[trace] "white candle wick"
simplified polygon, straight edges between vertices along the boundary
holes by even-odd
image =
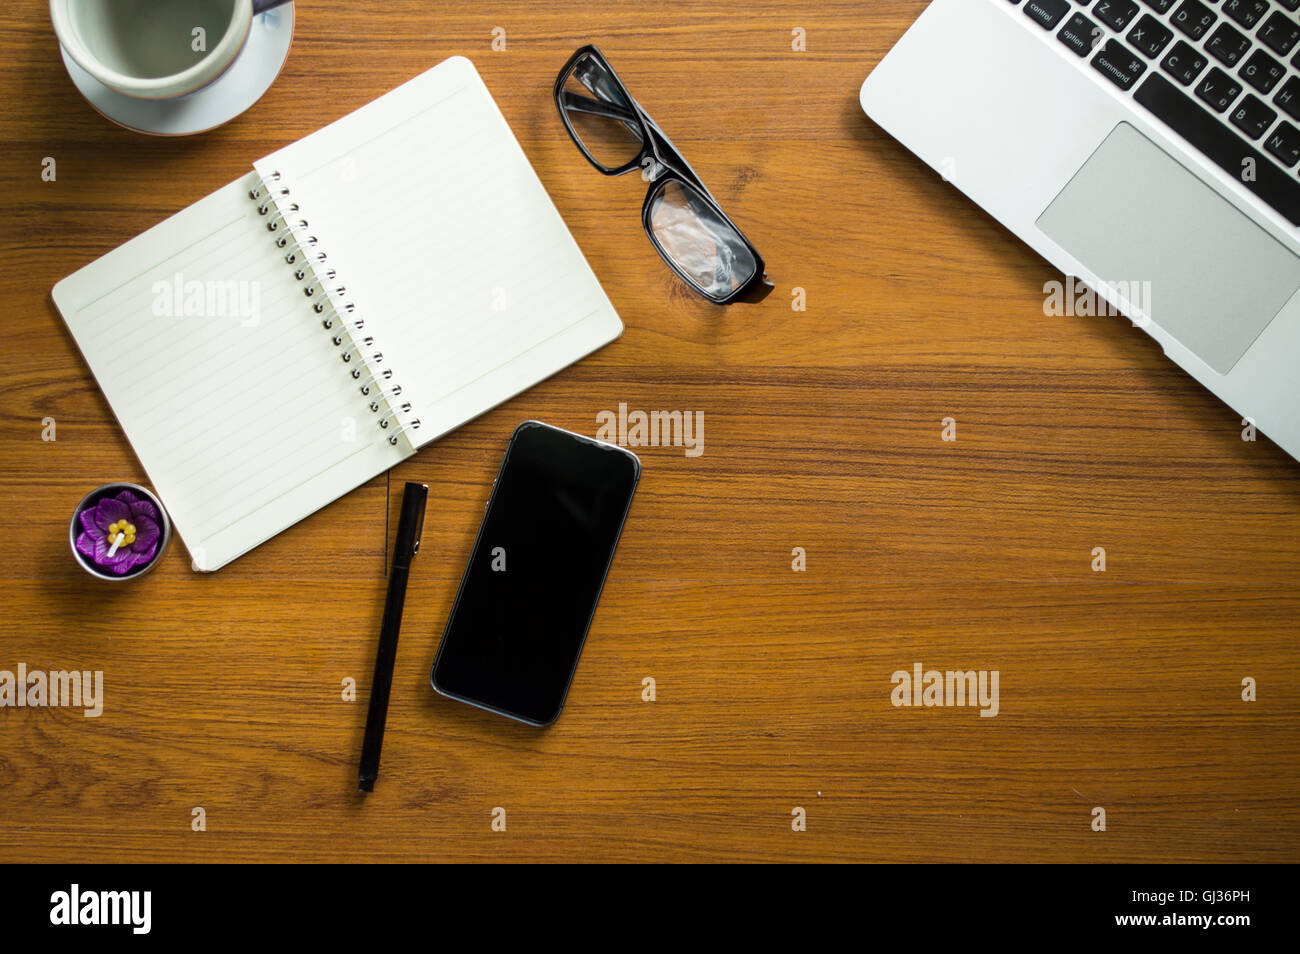
[[[110,548],[107,553],[107,557],[112,558],[119,548],[125,541],[125,535],[123,532],[119,532],[116,536]]]

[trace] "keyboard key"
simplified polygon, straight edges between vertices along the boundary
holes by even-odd
[[[1182,4],[1171,17],[1171,24],[1193,40],[1199,39],[1204,35],[1217,19],[1217,15],[1198,0],[1183,0]]]
[[[1280,56],[1287,56],[1300,40],[1300,24],[1278,12],[1274,12],[1259,30],[1257,34],[1258,39]]]
[[[1294,225],[1300,225],[1300,180],[1288,174],[1250,146],[1216,118],[1158,73],[1151,73],[1134,94],[1136,100],[1258,197]],[[1243,160],[1253,160],[1255,177],[1243,177]]]
[[[1161,13],[1167,12],[1174,4],[1177,0],[1142,0],[1146,5]]]
[[[1156,57],[1173,38],[1173,33],[1158,20],[1149,14],[1144,14],[1128,34],[1126,39],[1141,53],[1149,57]]]
[[[1092,66],[1122,89],[1128,90],[1147,68],[1143,61],[1117,41],[1108,39],[1103,50],[1092,59]]]
[[[1289,168],[1295,166],[1300,160],[1300,130],[1283,120],[1265,142],[1265,150],[1285,166]]]
[[[1274,98],[1273,102],[1284,110],[1291,118],[1300,120],[1300,79],[1291,76],[1282,86]]]
[[[1270,9],[1267,0],[1225,0],[1223,8],[1226,14],[1247,29],[1252,28]]]
[[[1300,0],[1278,0],[1279,3],[1288,10],[1293,11],[1300,9]]]
[[[1268,94],[1286,74],[1285,67],[1269,56],[1263,50],[1255,50],[1239,71],[1239,75],[1250,85],[1262,93]]]
[[[1104,31],[1084,15],[1075,12],[1058,34],[1058,39],[1072,51],[1081,57],[1088,56],[1104,37]]]
[[[1208,61],[1202,53],[1180,39],[1161,63],[1162,68],[1185,86],[1190,84],[1206,66]]]
[[[1230,115],[1231,122],[1245,133],[1250,139],[1259,139],[1277,117],[1277,113],[1256,97],[1248,94]]]
[[[1230,67],[1234,67],[1251,48],[1251,40],[1225,22],[1218,27],[1205,45],[1206,50],[1221,62]]]
[[[1216,67],[1211,70],[1196,88],[1196,95],[1218,113],[1223,113],[1241,93],[1243,88],[1233,77]]]
[[[1061,19],[1070,9],[1069,3],[1065,0],[1030,0],[1024,7],[1024,13],[1045,29],[1049,30],[1054,29]]]
[[[1138,13],[1139,9],[1135,0],[1099,0],[1093,10],[1094,14],[1107,25],[1117,32],[1122,32]]]

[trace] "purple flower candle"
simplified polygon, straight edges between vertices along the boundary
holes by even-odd
[[[133,484],[114,484],[100,488],[85,497],[75,512],[70,533],[73,538],[73,547],[83,566],[94,575],[112,579],[140,575],[155,563],[170,535],[170,523],[157,498],[143,488]]]

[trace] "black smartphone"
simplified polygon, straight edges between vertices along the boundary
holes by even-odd
[[[487,505],[486,512],[431,670],[431,685],[440,694],[537,726],[551,725],[560,715],[640,476],[639,458],[624,449],[535,421],[526,421],[513,432]]]

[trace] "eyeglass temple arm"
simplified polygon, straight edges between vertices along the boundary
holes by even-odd
[[[561,101],[564,108],[573,111],[615,120],[623,122],[640,139],[640,130],[637,112],[607,101],[579,95],[566,89],[561,95]],[[648,115],[644,115],[644,120],[652,134],[666,151],[672,154],[675,161],[669,164],[688,179],[699,189],[713,198],[703,183],[681,156],[680,152],[657,125]]]
[[[622,122],[635,124],[637,120],[637,114],[631,110],[606,101],[578,95],[572,91],[564,90],[562,94],[562,105],[569,110],[614,119]]]
[[[716,200],[677,148],[648,114],[644,117],[652,137],[657,141],[657,152],[666,153],[671,157],[671,161],[659,157],[661,161],[680,174],[717,205]]]

